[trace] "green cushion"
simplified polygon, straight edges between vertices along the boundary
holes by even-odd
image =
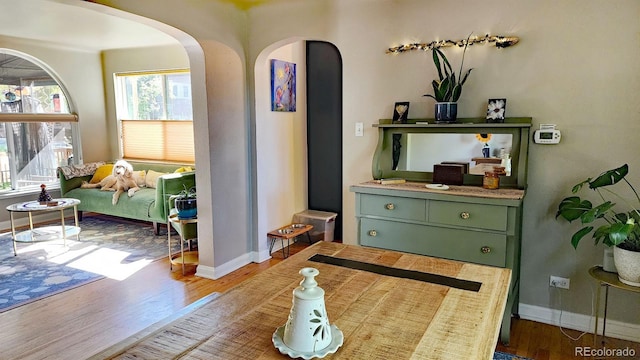
[[[146,188],[142,188],[135,193],[133,197],[129,198],[126,192],[120,195],[117,205],[112,205],[112,199],[114,192],[108,191],[102,191],[98,189],[88,189],[76,188],[65,194],[65,197],[75,198],[81,201],[81,204],[77,206],[79,211],[88,211],[134,219],[149,221],[162,222],[163,218],[155,218],[151,216],[150,210],[154,203],[156,193],[155,189]]]

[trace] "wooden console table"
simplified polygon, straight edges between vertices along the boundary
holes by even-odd
[[[337,326],[344,333],[344,344],[334,353],[324,359],[492,359],[506,302],[511,274],[509,269],[461,262],[393,251],[320,241],[272,267],[258,274],[183,316],[142,332],[96,355],[90,359],[134,358],[149,359],[197,358],[218,359],[289,359],[277,350],[272,342],[272,336],[277,328],[285,324],[292,306],[292,291],[302,281],[298,271],[306,266],[320,270],[316,280],[325,291],[325,306],[330,324]],[[316,254],[409,271],[414,274],[441,276],[480,284],[479,289],[469,290],[427,281],[417,280],[310,260]]]
[[[283,259],[289,256],[289,252],[290,240],[295,238],[306,233],[310,244],[311,244],[311,238],[309,232],[313,229],[313,225],[303,224],[290,224],[268,232],[267,237],[270,241],[269,254],[271,255],[275,242],[279,239],[281,243],[283,255]],[[286,255],[285,253],[284,240],[287,240]]]

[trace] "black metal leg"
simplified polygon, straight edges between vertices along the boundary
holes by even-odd
[[[284,245],[283,242],[283,238],[280,238],[281,242],[283,257],[284,258],[286,258]]]
[[[270,240],[269,253],[271,256],[272,252],[276,239],[275,237],[269,237],[271,238],[267,238]]]
[[[605,284],[605,301],[604,308],[603,323],[602,340],[601,344],[604,345],[605,343],[606,322],[607,316],[608,298],[609,286]]]

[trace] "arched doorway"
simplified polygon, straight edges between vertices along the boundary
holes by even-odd
[[[307,209],[321,210],[342,213],[342,66],[339,50],[330,43],[297,39],[289,39],[269,46],[255,60],[255,97],[254,162],[252,169],[256,192],[254,199],[254,222],[256,231],[254,235],[257,241],[253,248],[258,255],[255,261],[260,262],[270,258],[266,233],[290,222],[294,214]],[[285,61],[296,64],[297,78],[297,112],[271,112],[270,63],[272,59]],[[321,77],[309,76],[309,52],[307,46],[312,43],[316,51],[310,55],[318,57],[318,61],[312,61],[313,71],[318,73],[317,63],[324,63],[322,73],[330,69],[339,79],[330,85]],[[331,126],[326,126],[326,117],[317,108],[330,99],[332,104]],[[324,144],[331,148],[332,156],[324,156],[317,151]],[[333,199],[333,205],[329,208],[317,202],[322,197]],[[310,100],[308,87],[312,88],[311,94],[324,93],[323,99]],[[336,186],[331,188],[319,187],[328,177]],[[311,165],[326,172],[317,176],[318,172],[310,170]],[[308,149],[319,156],[310,162]],[[334,90],[327,92],[322,90],[328,86]],[[323,207],[314,209],[309,203]],[[340,229],[335,237],[342,238]],[[309,120],[309,111],[314,113]],[[333,191],[329,196],[326,191]],[[309,179],[314,174],[314,180]],[[310,107],[309,102],[315,103]]]
[[[331,43],[319,41],[306,41],[307,75],[307,119],[308,209],[337,213],[334,234],[335,239],[342,240],[342,144],[342,60],[339,50]]]

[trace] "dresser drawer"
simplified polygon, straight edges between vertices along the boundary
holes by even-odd
[[[502,234],[455,229],[424,225],[401,223],[383,220],[361,218],[359,231],[360,235],[359,241],[360,245],[389,249],[462,261],[502,267],[506,267],[506,252],[507,236]]]
[[[427,201],[423,199],[397,197],[391,196],[379,195],[363,194],[360,197],[360,210],[362,215],[371,215],[397,219],[401,219],[422,221],[426,221],[426,205]]]
[[[437,201],[430,201],[428,206],[429,210],[429,222],[433,223],[451,225],[463,227],[469,227],[493,230],[502,231],[507,231],[507,206],[455,202]]]

